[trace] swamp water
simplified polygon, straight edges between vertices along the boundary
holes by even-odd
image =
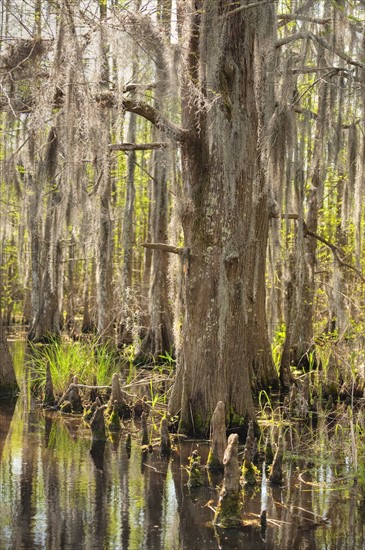
[[[188,456],[197,448],[204,465],[209,447],[205,442],[186,441],[178,446],[169,461],[161,459],[157,451],[150,454],[142,451],[139,444],[138,423],[127,426],[132,433],[132,448],[129,454],[125,448],[126,430],[103,446],[92,450],[90,431],[80,418],[47,412],[39,408],[30,396],[22,367],[23,362],[21,348],[14,347],[18,379],[24,381],[17,401],[11,404],[0,402],[0,550],[52,549],[195,550],[213,549],[354,550],[365,548],[365,506],[363,492],[350,478],[349,467],[345,462],[328,460],[328,439],[322,434],[317,454],[305,459],[294,459],[299,431],[288,432],[286,447],[291,449],[291,461],[285,460],[283,483],[273,487],[264,479],[253,492],[245,492],[243,518],[249,524],[241,529],[229,530],[214,529],[211,523],[217,503],[219,476],[207,480],[207,487],[189,490],[187,483]],[[261,509],[267,509],[267,530],[261,531],[257,523]],[[326,429],[318,425],[317,434]]]

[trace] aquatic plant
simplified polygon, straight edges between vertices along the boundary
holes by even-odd
[[[203,480],[201,470],[201,466],[200,464],[201,458],[198,454],[198,450],[194,450],[189,458],[189,467],[188,474],[189,472],[188,488],[195,488],[203,485]]]
[[[75,375],[85,384],[94,385],[96,380],[96,385],[109,385],[114,370],[118,359],[116,352],[111,350],[106,346],[97,345],[96,342],[77,342],[67,339],[52,339],[51,343],[44,345],[31,343],[27,357],[31,370],[32,387],[36,394],[43,393],[46,381],[46,369],[48,363],[55,393],[59,395],[68,387],[70,379],[70,375]]]

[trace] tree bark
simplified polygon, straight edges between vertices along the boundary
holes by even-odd
[[[58,147],[58,139],[56,127],[52,127],[49,131],[45,156],[39,163],[37,174],[34,179],[30,173],[28,177],[28,185],[32,195],[29,213],[29,223],[31,235],[32,289],[32,320],[28,336],[30,340],[38,341],[47,340],[51,335],[59,336],[61,331],[60,314],[60,303],[59,294],[64,291],[60,279],[60,263],[62,255],[62,251],[59,240],[60,228],[63,224],[62,215],[60,211],[60,204],[62,199],[60,189],[61,182],[55,182]],[[49,191],[49,197],[45,211],[46,215],[44,226],[42,229],[41,214],[42,192]],[[35,143],[30,146],[30,161],[34,163],[33,150]]]
[[[7,342],[5,330],[0,315],[0,355],[1,359],[0,364],[0,394],[13,394],[18,388],[18,386],[12,361],[9,350]]]
[[[221,400],[226,403],[230,424],[241,424],[254,415],[251,387],[276,383],[276,374],[273,367],[267,333],[265,306],[265,261],[268,232],[270,191],[264,175],[265,151],[264,137],[266,125],[273,109],[273,92],[265,74],[273,55],[275,28],[273,6],[258,7],[225,19],[222,15],[229,9],[230,1],[220,3],[200,2],[201,10],[195,11],[191,21],[190,52],[187,71],[189,78],[183,97],[183,122],[191,128],[199,129],[198,142],[182,144],[185,193],[181,208],[185,242],[191,251],[183,262],[185,271],[183,295],[185,310],[179,366],[169,409],[174,414],[181,410],[180,429],[198,434],[206,433],[216,403]],[[196,110],[190,93],[191,83],[199,82],[210,108]]]

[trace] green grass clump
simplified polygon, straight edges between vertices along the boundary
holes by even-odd
[[[70,383],[70,376],[77,376],[80,383],[91,385],[110,385],[112,375],[115,370],[117,358],[117,354],[106,347],[89,341],[81,342],[77,342],[70,340],[53,340],[50,344],[43,345],[37,344],[31,344],[28,359],[31,367],[32,377],[32,387],[36,393],[42,393],[45,384],[46,370],[46,364],[50,364],[50,370],[55,393],[59,395],[63,393]]]

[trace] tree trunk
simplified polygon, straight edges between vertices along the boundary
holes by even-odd
[[[6,336],[5,330],[2,322],[0,317],[0,355],[1,359],[0,364],[0,394],[10,394],[15,392],[18,388],[17,382],[13,365],[11,357],[9,351]]]
[[[169,300],[168,277],[168,255],[160,250],[155,249],[152,253],[151,272],[151,284],[149,296],[149,313],[150,325],[146,335],[141,345],[140,355],[152,355],[155,359],[167,353],[171,354],[173,349],[172,315]],[[151,180],[152,191],[150,229],[152,242],[162,243],[167,242],[168,212],[168,169],[169,153],[164,149],[153,150],[152,160],[153,164],[153,176]],[[157,57],[156,62],[156,76],[157,86],[154,106],[158,111],[163,111],[167,89],[164,83],[168,81],[163,58]],[[157,5],[157,11],[159,19],[164,28],[167,40],[169,40],[171,27],[171,1],[165,2],[159,1]],[[153,128],[153,141],[159,142],[164,138],[159,129]]]
[[[202,9],[194,12],[191,28],[189,67],[190,84],[201,79],[201,89],[207,96],[206,105],[197,110],[190,95],[184,93],[183,120],[191,128],[199,129],[196,140],[183,145],[185,196],[181,208],[186,250],[183,256],[185,313],[179,368],[169,408],[173,414],[181,410],[180,429],[198,434],[206,433],[216,403],[221,400],[226,403],[230,424],[243,423],[245,419],[255,417],[251,388],[276,382],[267,333],[265,306],[265,261],[268,232],[270,191],[264,176],[265,153],[264,132],[273,104],[272,90],[265,78],[268,62],[273,56],[274,24],[274,9],[269,5],[226,16],[232,4],[228,0],[220,3],[200,2]],[[201,55],[201,67],[195,62]]]
[[[112,228],[112,222],[110,214],[110,179],[108,165],[105,160],[104,172],[105,186],[100,198],[100,223],[98,245],[97,264],[96,268],[97,276],[97,331],[100,342],[105,343],[111,342],[114,336],[113,317],[114,314],[111,308],[112,304],[111,300],[112,296],[112,267],[113,251]]]
[[[2,317],[2,312],[3,282],[2,278],[3,272],[3,239],[0,243],[0,394],[10,394],[15,392],[18,388],[16,377],[11,357],[9,352],[6,335]]]
[[[131,313],[133,307],[131,295],[133,274],[133,249],[135,237],[134,223],[135,193],[135,179],[136,151],[131,151],[128,153],[127,166],[126,193],[123,217],[122,247],[123,255],[122,282],[122,294],[121,298],[122,304],[122,317],[119,332],[119,344],[131,344],[133,341],[133,319]],[[130,112],[127,139],[128,143],[133,143],[136,141],[137,129],[137,116]],[[133,68],[134,75],[137,71],[138,65],[135,61]]]
[[[60,323],[60,305],[59,295],[63,282],[59,280],[62,252],[59,240],[60,228],[63,224],[62,215],[60,211],[61,196],[60,189],[60,183],[55,181],[58,146],[58,139],[56,127],[52,127],[48,133],[47,147],[44,159],[40,162],[37,174],[34,181],[31,175],[28,176],[29,186],[34,195],[31,200],[30,213],[29,211],[30,221],[32,265],[32,322],[28,336],[29,340],[40,341],[45,340],[51,335],[59,336],[61,330]],[[41,220],[42,183],[50,187],[49,198],[46,208],[46,218],[43,232]]]

